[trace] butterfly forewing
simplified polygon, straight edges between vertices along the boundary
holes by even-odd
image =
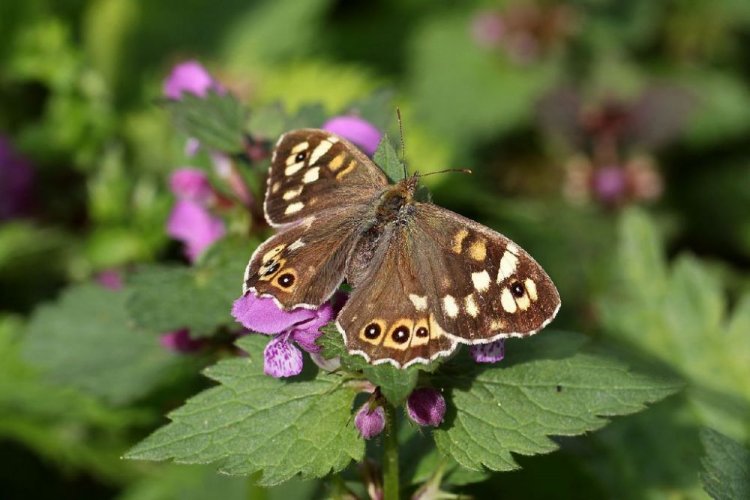
[[[317,129],[301,129],[287,133],[280,138],[272,155],[272,162],[268,178],[264,208],[268,222],[275,227],[290,223],[329,208],[366,203],[389,183],[381,170],[352,144],[336,135]]]

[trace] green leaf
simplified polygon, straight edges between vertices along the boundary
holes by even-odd
[[[750,327],[750,294],[746,293],[740,297],[732,313],[727,313],[728,305],[720,282],[711,270],[692,255],[679,255],[672,266],[667,265],[664,247],[653,223],[644,212],[632,210],[625,213],[620,223],[620,246],[615,265],[615,281],[607,294],[599,299],[599,308],[603,324],[609,333],[646,352],[670,367],[688,380],[689,401],[696,411],[697,423],[710,426],[735,437],[748,436],[746,421],[750,404],[750,337],[746,333]]]
[[[373,158],[376,164],[378,164],[392,182],[397,182],[405,177],[405,166],[398,157],[396,150],[393,147],[387,135],[384,135],[375,153]]]
[[[243,272],[251,252],[247,243],[226,238],[213,246],[195,267],[168,265],[145,265],[129,278],[130,297],[127,304],[128,310],[134,320],[139,326],[161,332],[189,328],[192,335],[211,335],[218,326],[233,323],[230,313],[232,302],[240,296]]]
[[[352,460],[360,460],[364,452],[364,444],[354,427],[351,412],[354,391],[342,385],[342,377],[321,372],[314,379],[291,382],[277,380],[264,374],[262,353],[265,339],[258,336],[248,336],[237,342],[249,357],[225,360],[206,370],[206,375],[220,384],[188,400],[186,404],[169,415],[172,422],[154,433],[127,453],[126,458],[152,460],[172,459],[180,463],[218,463],[221,471],[228,474],[250,474],[261,470],[260,485],[270,485],[281,483],[299,473],[306,478],[319,477],[342,470]]]
[[[183,93],[180,100],[168,100],[165,104],[176,126],[188,135],[197,139],[207,148],[231,153],[242,151],[243,147],[243,138],[246,113],[239,101],[229,92],[221,94],[210,90],[205,97],[200,97],[190,93]]]
[[[438,449],[466,468],[480,470],[484,467],[499,471],[519,468],[510,453],[529,455],[552,452],[559,446],[547,436],[573,436],[605,426],[608,417],[636,412],[644,408],[646,403],[657,401],[676,391],[679,384],[632,373],[617,361],[583,351],[584,339],[581,335],[560,332],[546,331],[538,337],[508,344],[508,363],[500,367],[486,368],[470,362],[448,365],[438,374],[436,383],[450,389],[447,395],[449,411],[443,424],[433,432]]]
[[[162,348],[152,334],[132,327],[125,309],[126,293],[108,290],[98,285],[87,284],[68,288],[56,303],[43,305],[36,310],[28,326],[23,353],[25,359],[56,383],[73,386],[91,394],[97,395],[114,404],[124,404],[146,394],[172,376],[183,360]]]
[[[750,498],[750,451],[739,443],[716,431],[706,428],[701,431],[701,440],[705,448],[706,454],[702,461],[704,469],[700,475],[706,491],[712,498],[719,500],[730,500],[746,498]]]

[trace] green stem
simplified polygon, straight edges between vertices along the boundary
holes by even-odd
[[[386,403],[384,406],[386,417],[386,433],[384,441],[383,476],[384,500],[399,500],[399,458],[398,435],[398,428],[395,409],[391,404]]]

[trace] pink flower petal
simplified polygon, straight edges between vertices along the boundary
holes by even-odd
[[[323,125],[323,129],[336,134],[350,141],[361,148],[368,156],[372,156],[375,152],[382,138],[382,134],[375,126],[363,119],[355,116],[339,116],[329,120]]]
[[[413,391],[407,399],[407,414],[414,422],[421,426],[439,426],[444,417],[446,409],[446,402],[442,395],[438,390],[431,388],[421,388]]]
[[[504,357],[504,341],[503,339],[491,343],[472,345],[470,349],[470,353],[476,363],[495,363],[501,361]]]
[[[237,321],[250,330],[261,333],[268,334],[280,333],[291,328],[296,325],[303,323],[315,318],[317,313],[314,309],[297,308],[290,311],[284,311],[269,297],[259,297],[252,292],[250,292],[235,301],[232,308],[232,315]]]
[[[208,71],[198,62],[193,60],[189,60],[175,66],[167,78],[164,83],[163,90],[165,96],[171,99],[179,100],[184,92],[191,93],[200,97],[205,97],[209,90],[214,90],[218,92],[222,92],[223,88],[219,83],[215,81]]]
[[[122,275],[119,270],[115,269],[105,269],[96,275],[96,281],[102,286],[110,290],[118,290],[122,289],[123,285],[123,279]]]
[[[211,198],[213,194],[213,190],[210,184],[207,176],[202,170],[191,168],[183,168],[175,170],[171,175],[169,183],[171,190],[179,200],[191,200],[205,204],[207,200]]]
[[[173,208],[167,223],[167,233],[172,237],[184,243],[186,256],[192,262],[209,246],[225,235],[225,227],[222,220],[210,214],[206,208],[194,201],[178,200]]]
[[[297,375],[302,371],[303,363],[303,357],[302,352],[289,342],[288,335],[283,334],[277,336],[268,343],[264,351],[264,371],[266,374],[276,378],[288,377]]]

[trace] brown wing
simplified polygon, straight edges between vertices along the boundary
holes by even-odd
[[[268,239],[255,250],[246,269],[243,289],[244,293],[252,291],[261,296],[272,296],[287,310],[296,307],[318,307],[332,295],[344,279],[346,262],[359,235],[358,227],[367,207],[362,205],[341,210],[329,210],[310,217],[296,224],[282,228],[279,233]]]
[[[409,233],[413,246],[421,250],[420,266],[417,271],[418,280],[425,284],[430,308],[434,313],[439,324],[459,342],[472,344],[489,342],[502,338],[527,336],[536,333],[554,318],[560,308],[560,299],[556,288],[547,274],[531,256],[506,237],[486,227],[443,208],[427,203],[418,203]]]
[[[344,139],[323,130],[311,129],[299,129],[284,134],[278,141],[273,153],[267,184],[264,210],[269,224],[276,227],[303,219],[310,215],[345,204],[350,205],[365,203],[388,184],[385,174],[356,147]]]
[[[337,325],[345,340],[349,352],[362,355],[373,364],[388,362],[398,367],[406,367],[414,363],[427,363],[454,350],[457,343],[478,344],[513,336],[526,336],[537,332],[553,319],[560,306],[559,295],[554,285],[542,268],[524,251],[507,238],[477,223],[434,205],[417,203],[413,217],[403,225],[392,224],[386,228],[374,251],[364,274],[347,269],[347,274],[358,275],[350,299],[338,317]],[[350,263],[357,262],[358,247]]]
[[[367,270],[353,285],[353,291],[346,305],[339,315],[336,323],[350,353],[362,355],[372,364],[388,363],[404,368],[416,363],[428,363],[439,357],[448,355],[455,350],[456,342],[441,327],[434,311],[429,308],[426,298],[427,289],[417,280],[420,255],[419,250],[412,247],[405,231],[392,226],[386,229],[367,266]]]

